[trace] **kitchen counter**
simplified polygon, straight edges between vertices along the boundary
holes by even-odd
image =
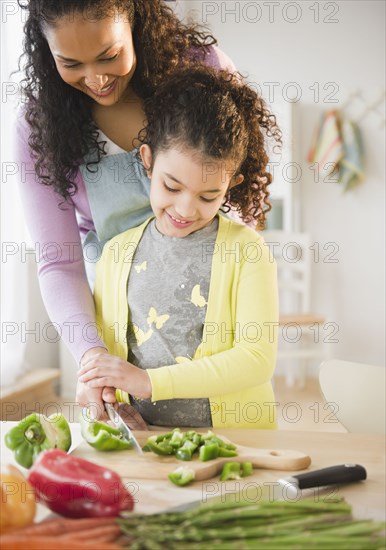
[[[300,451],[310,456],[312,461],[308,471],[339,464],[360,464],[367,469],[367,481],[320,489],[303,491],[302,496],[328,500],[338,496],[344,496],[353,507],[354,515],[359,518],[370,518],[385,521],[385,436],[372,434],[333,433],[327,432],[307,432],[233,429],[217,429],[215,433],[225,436],[236,444],[265,449],[290,449]],[[293,472],[287,471],[255,469],[253,475],[239,481],[220,482],[218,477],[200,482],[195,482],[190,486],[182,488],[177,487],[167,480],[131,478],[124,478],[124,482],[134,495],[136,512],[151,513],[167,510],[165,509],[193,501],[203,501],[212,496],[220,496],[230,492],[241,491],[243,497],[254,502],[261,498],[262,490],[266,493],[279,478],[290,476]],[[1,422],[1,463],[15,463],[12,452],[5,447],[4,435],[16,422]],[[71,424],[73,440],[72,451],[81,441],[79,424]],[[51,513],[40,505],[38,520]],[[128,460],[134,451],[123,451]],[[90,448],[97,458],[98,453]],[[144,432],[138,432],[143,439]],[[108,453],[102,453],[106,459]]]

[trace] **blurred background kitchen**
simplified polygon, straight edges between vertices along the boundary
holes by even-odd
[[[283,270],[280,281],[283,288],[282,313],[286,315],[280,328],[279,358],[275,378],[276,397],[279,404],[279,428],[338,430],[342,427],[336,422],[323,422],[328,411],[317,421],[316,409],[324,403],[318,387],[318,366],[327,357],[384,366],[385,302],[384,290],[385,270],[385,6],[384,0],[297,1],[221,1],[179,0],[168,2],[182,19],[195,19],[210,29],[222,48],[252,85],[257,87],[271,106],[283,131],[284,147],[280,155],[272,154],[271,166],[274,176],[271,195],[273,209],[268,215],[266,241],[273,243]],[[2,182],[1,191],[2,273],[1,304],[2,328],[1,385],[1,417],[8,420],[23,416],[38,403],[45,412],[54,412],[56,403],[65,403],[71,420],[75,392],[76,366],[50,322],[40,298],[32,243],[22,222],[23,216],[17,190],[17,179],[23,176],[23,168],[15,164],[11,138],[19,92],[18,75],[9,76],[16,67],[21,48],[23,16],[15,1],[2,1],[2,17]],[[288,294],[294,285],[305,301]]]

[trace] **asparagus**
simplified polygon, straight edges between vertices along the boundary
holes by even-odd
[[[264,501],[254,504],[243,501],[239,502],[217,502],[203,505],[195,509],[180,513],[170,513],[147,515],[136,515],[118,520],[122,530],[131,539],[130,548],[134,550],[182,549],[186,547],[190,550],[202,550],[208,548],[212,550],[275,549],[317,550],[327,548],[338,550],[367,550],[384,548],[385,540],[384,534],[385,524],[369,520],[361,521],[352,519],[351,508],[342,497],[333,502],[316,502],[312,500],[270,502]]]

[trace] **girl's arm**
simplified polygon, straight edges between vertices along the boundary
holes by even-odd
[[[236,392],[268,382],[272,377],[276,363],[278,327],[278,306],[276,265],[269,256],[269,252],[264,245],[265,253],[257,263],[245,261],[240,271],[236,294],[236,315],[232,327],[226,322],[209,323],[210,331],[219,331],[224,340],[234,329],[234,345],[229,349],[198,359],[147,371],[152,385],[152,400],[179,398],[207,398]]]
[[[278,327],[278,305],[276,265],[270,256],[267,248],[262,244],[263,255],[258,262],[244,262],[240,269],[240,274],[236,287],[236,296],[232,297],[236,304],[236,315],[232,326],[220,321],[208,319],[209,330],[206,338],[210,338],[209,331],[221,331],[225,338],[234,331],[234,344],[231,348],[200,359],[153,369],[143,370],[119,358],[96,357],[79,371],[80,379],[91,387],[114,386],[140,398],[150,398],[154,401],[177,398],[207,398],[232,393],[268,382],[271,378],[276,364],[277,335]]]
[[[78,363],[86,351],[96,347],[106,347],[93,329],[95,325],[95,312],[92,294],[86,277],[78,225],[74,205],[66,203],[61,209],[58,204],[64,200],[49,187],[39,183],[34,168],[34,162],[31,157],[28,145],[29,128],[21,112],[16,135],[16,148],[17,160],[20,171],[19,189],[24,209],[25,218],[31,239],[31,247],[35,249],[40,287],[44,303],[51,321],[55,324],[60,335],[71,351]]]

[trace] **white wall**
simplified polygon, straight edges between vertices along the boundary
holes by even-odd
[[[1,346],[0,383],[5,386],[15,383],[28,368],[50,368],[58,366],[58,346],[55,331],[50,327],[50,323],[42,301],[36,275],[37,265],[31,249],[35,249],[24,224],[24,217],[18,190],[21,168],[15,161],[14,142],[11,138],[19,102],[19,82],[21,78],[20,72],[11,76],[11,72],[17,69],[19,56],[22,50],[24,13],[18,6],[16,0],[1,3],[1,43],[2,59],[0,76],[1,80],[1,246],[2,255],[0,267],[1,281],[1,327],[2,331]]]
[[[315,242],[319,243],[322,258],[313,264],[313,310],[326,316],[338,325],[337,343],[333,344],[332,355],[338,358],[377,364],[384,364],[384,321],[385,239],[384,216],[385,194],[385,127],[380,127],[384,113],[384,105],[379,108],[380,114],[371,114],[360,123],[366,150],[366,181],[356,190],[344,194],[337,183],[316,183],[306,158],[315,126],[323,109],[340,107],[352,90],[359,89],[365,101],[373,101],[385,87],[385,64],[384,35],[385,5],[383,1],[348,0],[331,2],[300,1],[296,2],[213,1],[179,1],[176,12],[193,15],[195,19],[208,24],[223,50],[231,57],[240,71],[249,73],[249,81],[259,83],[267,99],[271,86],[263,83],[279,83],[270,99],[273,109],[278,101],[297,98],[297,91],[301,91],[301,99],[294,103],[294,160],[302,167],[302,179],[293,186],[300,200],[299,228],[310,232]],[[347,114],[355,118],[365,105],[356,99],[347,110]],[[328,253],[334,250],[328,243],[339,249],[335,255],[336,263],[327,262]],[[319,88],[319,99],[314,95]]]

